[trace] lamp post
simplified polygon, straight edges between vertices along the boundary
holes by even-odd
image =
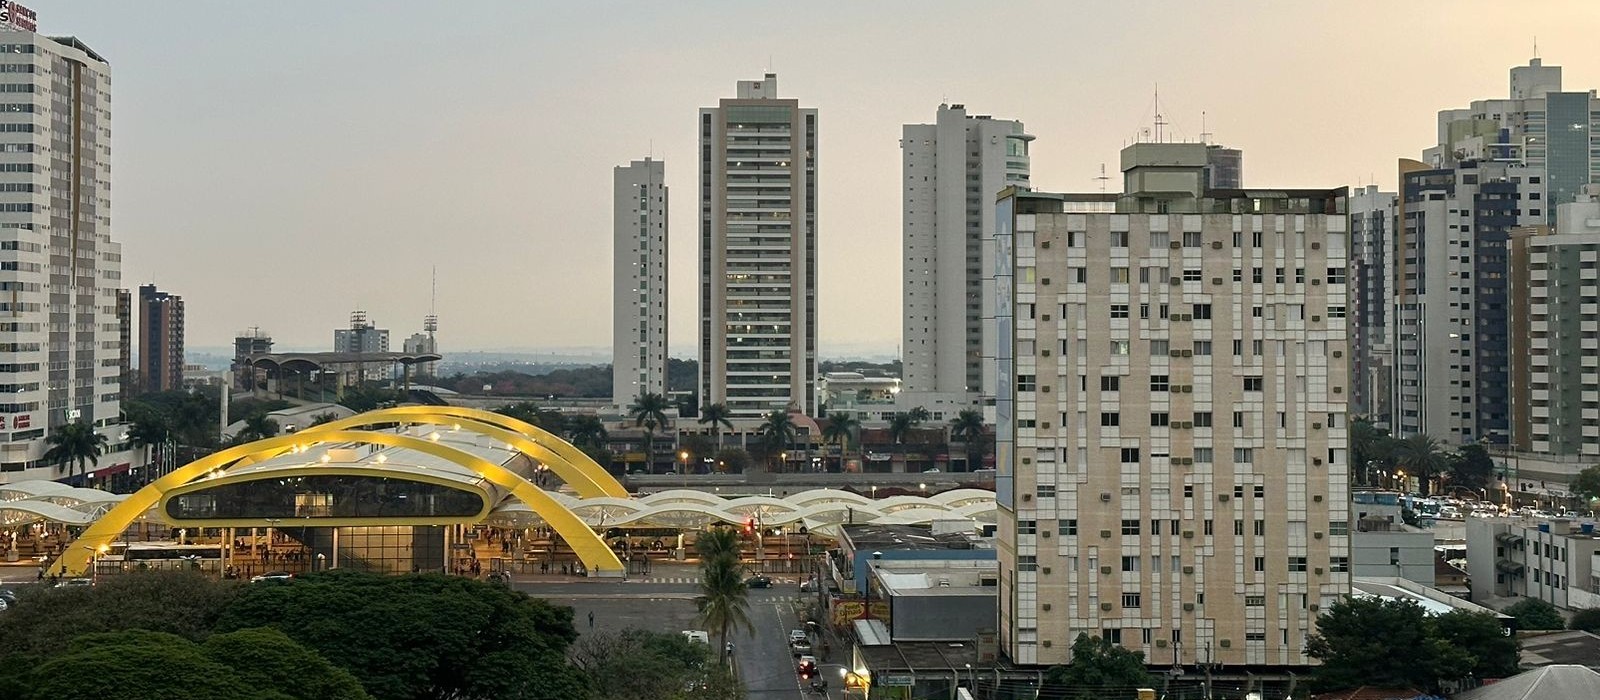
[[[687,488],[687,468],[689,456],[688,450],[682,450],[678,453],[679,463],[679,468],[681,480],[683,487]]]

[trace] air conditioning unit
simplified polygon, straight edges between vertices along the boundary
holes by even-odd
[[[1022,457],[1021,459],[1022,463],[1026,465],[1032,463],[1031,457]]]
[[[1216,250],[1220,250],[1223,246],[1222,242],[1218,241],[1213,241],[1211,244],[1212,249]]]
[[[1323,462],[1322,458],[1318,457],[1313,457],[1312,460],[1313,465],[1320,466]]]
[[[1313,250],[1319,250],[1321,247],[1321,242],[1317,241],[1313,241],[1310,245]]]
[[[1183,457],[1181,458],[1177,458],[1178,463],[1181,465],[1192,465],[1194,460],[1190,457]]]
[[[1104,602],[1106,603],[1101,603],[1100,607],[1102,611],[1106,611],[1108,612],[1112,610],[1112,604],[1108,602]]]
[[[1229,502],[1230,496],[1224,493],[1225,494],[1219,494],[1218,498],[1220,502]]]
[[[1032,499],[1032,494],[1026,494],[1026,493],[1022,495],[1023,502],[1024,501],[1031,501]]]
[[[1313,567],[1313,574],[1319,576],[1323,574],[1323,570],[1322,567]]]
[[[1041,320],[1045,322],[1049,322],[1052,318],[1050,314],[1041,314]]]
[[[1194,536],[1194,531],[1190,530],[1184,530],[1182,533],[1182,537],[1185,539],[1192,539]]]
[[[1318,531],[1313,533],[1314,539],[1321,540],[1324,536],[1324,532]]]
[[[1319,315],[1315,315],[1315,314],[1311,316],[1311,321],[1314,322],[1320,322],[1321,318],[1321,316]]]
[[[1193,356],[1193,350],[1191,349],[1180,350],[1182,357],[1188,358]]]
[[[1051,574],[1051,567],[1041,567],[1041,573],[1045,575]],[[941,580],[941,586],[948,587],[948,580]]]
[[[1211,278],[1213,286],[1220,286],[1223,282],[1222,278],[1218,277]]]
[[[1040,536],[1047,539],[1051,537],[1051,532],[1047,529],[1040,531]]]
[[[1103,502],[1109,502],[1111,499],[1111,494],[1108,492],[1100,492],[1100,500]]]
[[[1333,393],[1338,394],[1342,394],[1342,387],[1338,386],[1334,386],[1332,390],[1333,390]]]
[[[1219,646],[1223,648],[1231,648],[1231,640],[1227,639],[1221,639],[1219,642]]]
[[[1173,250],[1177,250],[1181,248],[1181,242],[1177,241],[1171,241],[1169,244],[1169,248]]]
[[[1181,351],[1177,350],[1169,350],[1169,357],[1181,357]]]
[[[1315,612],[1320,609],[1320,605],[1316,603],[1313,603],[1308,606],[1309,611]]]
[[[1192,393],[1192,385],[1182,385],[1180,389],[1181,393]]]
[[[1050,357],[1052,351],[1048,349],[1041,349],[1041,357]]]
[[[1052,610],[1052,603],[1043,603],[1040,608],[1044,611],[1048,611]]]
[[[1167,640],[1163,639],[1155,639],[1155,645],[1159,648],[1166,648],[1168,644]]]
[[[1320,286],[1321,282],[1320,278],[1313,278],[1310,283],[1314,286]],[[1045,282],[1048,283],[1048,281]]]
[[[1323,497],[1321,494],[1313,495],[1313,501],[1319,503],[1323,501]]]
[[[1313,422],[1311,426],[1313,430],[1319,430],[1322,428],[1322,424],[1319,422]]]
[[[1341,358],[1343,355],[1343,351],[1339,350],[1332,351],[1332,356],[1335,358]]]
[[[1102,566],[1100,570],[1102,575],[1109,575],[1111,572],[1111,566]]]
[[[1040,247],[1043,249],[1049,249],[1051,246],[1051,241],[1045,240],[1040,243]]]
[[[1194,570],[1194,566],[1183,566],[1181,571],[1185,574],[1193,574]]]
[[[1176,286],[1180,285],[1182,281],[1180,277],[1171,277],[1169,281],[1171,286]]]
[[[1051,648],[1052,644],[1051,640],[1043,640],[1041,643],[1042,647],[1047,648]]]
[[[1109,539],[1111,536],[1111,531],[1108,529],[1101,529],[1100,534],[1101,538],[1105,539]]]
[[[1184,611],[1193,611],[1195,607],[1194,603],[1190,602],[1191,603],[1184,603],[1183,606]]]

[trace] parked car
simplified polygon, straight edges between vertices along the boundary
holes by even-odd
[[[817,673],[817,663],[814,656],[806,655],[800,657],[797,666],[797,671],[800,676],[807,678]]]
[[[746,588],[770,588],[772,585],[772,579],[763,575],[757,575],[746,579],[745,584]]]
[[[708,632],[700,630],[685,630],[680,633],[690,642],[709,645],[709,636]]]
[[[56,588],[85,587],[92,587],[94,584],[94,580],[90,578],[71,578],[59,582],[55,586]]]
[[[808,641],[809,637],[805,630],[799,629],[792,629],[789,635],[789,642],[792,644],[801,641]]]
[[[284,571],[271,571],[250,578],[252,583],[258,583],[268,581],[287,581],[292,580],[294,574]]]
[[[0,612],[3,612],[16,605],[16,597],[14,591],[7,589],[0,589]]]
[[[812,654],[813,648],[809,641],[805,640],[791,641],[791,655],[797,656]]]
[[[936,467],[932,467],[927,469],[922,472],[925,474],[932,474],[941,473],[940,469]]]

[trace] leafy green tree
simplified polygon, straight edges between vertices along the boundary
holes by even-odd
[[[1157,686],[1156,678],[1146,669],[1142,652],[1129,650],[1097,636],[1080,633],[1072,644],[1070,664],[1050,668],[1046,673],[1040,696],[1058,697],[1085,700],[1119,700],[1136,698],[1136,689]]]
[[[1443,472],[1447,466],[1447,458],[1439,442],[1432,437],[1422,434],[1417,434],[1400,441],[1396,451],[1395,466],[1406,470],[1410,475],[1419,478],[1420,492],[1423,496],[1429,495],[1431,482],[1433,478]]]
[[[704,645],[690,642],[680,634],[670,634],[629,628],[618,632],[599,632],[584,635],[569,652],[569,657],[577,668],[584,673],[592,690],[591,700],[635,700],[639,698],[688,698],[686,689],[705,684],[709,649]]]
[[[714,458],[717,450],[716,446],[711,439],[702,434],[694,433],[684,435],[680,440],[679,446],[680,450],[689,454],[688,464],[692,465],[699,464],[705,459]]]
[[[99,458],[105,453],[108,446],[108,438],[104,435],[96,432],[93,427],[79,420],[60,427],[45,440],[49,447],[43,456],[45,461],[67,471],[69,478],[76,471],[85,475],[96,466]]]
[[[1430,690],[1438,685],[1434,670],[1436,656],[1424,623],[1425,611],[1410,600],[1346,597],[1332,605],[1317,619],[1317,632],[1307,640],[1307,655],[1322,661],[1315,671],[1314,686],[1323,690],[1351,688],[1367,685],[1378,687],[1409,687]]]
[[[1568,629],[1579,630],[1600,634],[1600,608],[1586,608],[1575,613],[1569,622]]]
[[[1371,471],[1373,467],[1386,468],[1392,467],[1397,441],[1384,429],[1375,428],[1370,421],[1363,417],[1357,417],[1350,420],[1349,435],[1352,463],[1357,469],[1357,484],[1372,484]]]
[[[741,553],[739,534],[736,529],[726,526],[716,526],[708,529],[697,535],[695,542],[695,550],[703,566],[714,560],[731,559],[736,565]]]
[[[141,404],[131,404],[124,413],[129,424],[128,437],[131,444],[139,448],[153,448],[147,452],[146,464],[157,461],[157,450],[163,449],[174,437],[173,429],[164,414],[150,406]]]
[[[566,434],[569,441],[580,449],[601,448],[605,447],[609,437],[603,421],[597,416],[589,414],[582,414],[573,417],[566,423]]]
[[[950,428],[951,438],[964,444],[966,448],[968,472],[981,468],[987,434],[985,430],[985,423],[981,412],[973,409],[963,409],[951,423]]]
[[[370,696],[350,672],[332,664],[316,653],[299,644],[277,629],[255,628],[214,635],[206,639],[202,645],[203,652],[215,662],[231,667],[235,675],[249,687],[273,690],[288,698],[316,698],[324,700],[370,700]]]
[[[931,418],[931,413],[925,407],[917,406],[907,412],[911,419],[913,426],[919,425]]]
[[[1525,598],[1506,608],[1502,612],[1515,618],[1519,630],[1560,630],[1566,628],[1566,623],[1557,609],[1551,603],[1535,598]]]
[[[650,472],[654,472],[654,455],[653,446],[656,429],[665,425],[667,421],[665,412],[671,405],[665,396],[650,391],[640,395],[628,408],[628,416],[634,420],[635,427],[645,427],[645,469]]]
[[[1457,452],[1448,459],[1448,469],[1451,483],[1475,491],[1481,491],[1487,488],[1494,472],[1495,465],[1484,445],[1471,443],[1462,446]]]
[[[840,449],[837,471],[843,472],[843,462],[846,456],[848,445],[855,437],[860,428],[860,421],[852,415],[844,412],[836,412],[828,416],[827,425],[822,430],[822,437],[825,442],[838,442]]]
[[[219,582],[193,571],[150,571],[123,574],[105,578],[97,586],[57,588],[30,587],[18,589],[19,603],[0,616],[0,657],[21,656],[41,658],[60,653],[72,638],[84,633],[117,632],[133,628],[173,634],[196,641],[209,634],[225,609],[242,589],[236,582]]]
[[[1447,613],[1427,618],[1431,637],[1452,652],[1463,652],[1469,660],[1454,667],[1444,664],[1435,665],[1441,678],[1458,678],[1469,676],[1479,679],[1508,677],[1519,673],[1519,644],[1515,637],[1506,635],[1498,618],[1491,613],[1479,613],[1463,610],[1453,610]]]
[[[742,473],[748,469],[752,461],[748,451],[735,447],[728,447],[719,450],[716,457],[718,470],[727,473]]]
[[[98,700],[184,700],[190,698],[240,698],[250,700],[286,700],[290,695],[265,692],[265,688],[248,685],[228,666],[209,657],[192,641],[166,633],[131,629],[117,632],[87,634],[77,637],[66,652],[44,661],[33,671],[29,689],[30,697],[45,700],[64,698],[94,698]]]
[[[913,417],[908,413],[901,412],[891,416],[888,429],[890,437],[896,445],[903,445],[916,423]]]
[[[731,411],[725,403],[718,402],[704,405],[701,409],[698,421],[701,424],[709,424],[712,428],[716,444],[719,450],[722,446],[722,429],[733,429],[731,421]]]
[[[241,444],[269,438],[278,434],[280,427],[278,423],[263,412],[258,412],[250,415],[244,420],[244,424],[234,439],[235,443]]]
[[[1600,465],[1585,468],[1578,473],[1569,485],[1569,490],[1587,503],[1600,497]]]
[[[292,585],[248,586],[216,625],[222,631],[272,626],[354,674],[373,697],[429,699],[548,698],[583,697],[586,689],[581,675],[565,661],[566,650],[575,637],[571,608],[557,607],[502,586],[442,575],[389,576],[337,570],[298,577]]]
[[[778,471],[787,465],[782,465],[782,454],[788,450],[796,438],[797,430],[788,412],[776,409],[766,415],[757,435],[757,442],[766,460],[769,471]],[[774,465],[779,466],[775,470]]]

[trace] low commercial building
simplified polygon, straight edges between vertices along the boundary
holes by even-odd
[[[998,562],[992,540],[977,537],[972,520],[937,521],[927,526],[887,524],[847,524],[840,527],[840,546],[835,557],[831,558],[832,573],[841,590],[847,593],[858,594],[866,589],[859,584],[868,580],[869,564],[893,569],[897,562],[914,562],[916,566],[924,568],[983,568],[993,572]]]
[[[1352,575],[1372,577],[1399,577],[1427,586],[1436,584],[1434,538],[1432,531],[1406,525],[1403,520],[1399,493],[1390,491],[1358,491],[1352,494],[1350,533],[1350,558],[1348,564]]]
[[[1474,600],[1485,601],[1498,598],[1536,597],[1568,611],[1600,606],[1600,541],[1592,521],[1575,522],[1567,519],[1497,518],[1487,519],[1471,518],[1467,523],[1468,568]]]

